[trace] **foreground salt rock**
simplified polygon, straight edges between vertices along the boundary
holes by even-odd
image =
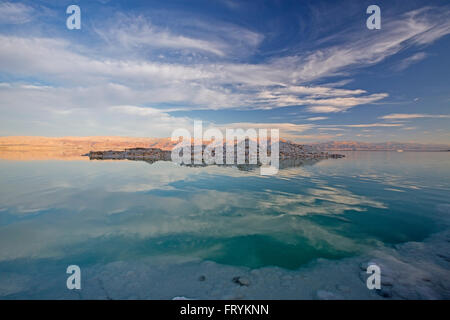
[[[40,275],[41,269],[30,268],[28,278],[14,272],[9,273],[7,277],[0,278],[0,297],[11,299],[172,299],[180,300],[227,299],[319,299],[323,300],[344,299],[371,299],[375,300],[398,299],[450,299],[450,285],[448,274],[450,267],[450,255],[449,248],[450,234],[448,230],[433,235],[421,242],[408,242],[389,247],[381,246],[377,249],[358,256],[337,260],[317,259],[295,270],[289,270],[273,266],[251,269],[247,267],[227,265],[209,261],[171,257],[149,257],[130,261],[122,260],[96,264],[83,268],[83,291],[76,292],[61,285],[61,280],[65,280],[64,272],[59,279],[54,279],[54,274],[60,270],[60,264],[46,264],[45,273]],[[368,275],[366,271],[367,266],[374,263],[381,268],[381,290],[369,290],[366,285]],[[448,213],[449,206],[441,208]],[[204,277],[205,281],[199,281],[199,277]],[[233,279],[246,284],[241,285]]]

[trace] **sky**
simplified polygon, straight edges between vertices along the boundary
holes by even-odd
[[[336,140],[353,140],[373,142],[390,141],[450,144],[450,2],[442,1],[355,1],[243,1],[227,0],[151,1],[96,0],[82,1],[0,1],[0,136],[21,135],[46,136],[132,136],[169,137],[176,128],[193,129],[193,120],[202,120],[204,128],[278,128],[282,137],[299,142],[312,142]],[[69,30],[66,25],[68,5],[79,5],[81,13],[81,28]],[[367,6],[377,4],[381,12],[381,29],[367,29]]]

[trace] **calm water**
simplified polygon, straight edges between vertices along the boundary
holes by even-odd
[[[337,259],[359,255],[379,246],[389,246],[408,241],[421,241],[430,235],[448,227],[448,217],[438,209],[450,205],[450,153],[346,152],[347,158],[325,160],[312,165],[284,169],[275,177],[260,176],[258,171],[241,171],[235,168],[214,167],[198,168],[180,167],[168,162],[149,163],[126,161],[32,161],[26,162],[0,161],[0,279],[0,297],[21,297],[20,289],[14,290],[17,280],[39,276],[37,269],[47,276],[62,266],[76,264],[85,267],[117,261],[137,261],[142,259],[207,260],[227,265],[257,268],[268,266],[296,269],[318,258]],[[8,275],[13,273],[17,276],[8,281]]]

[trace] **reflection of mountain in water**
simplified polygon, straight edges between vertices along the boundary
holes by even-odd
[[[195,163],[194,159],[204,159],[215,155],[216,149],[212,149],[209,157],[207,153],[206,145],[199,146],[189,145],[184,147],[188,149],[181,148],[175,149],[175,153],[182,159],[184,149],[191,153],[186,156],[191,159],[190,164],[183,163],[182,166],[195,167],[201,167],[211,165],[230,167],[235,167],[242,171],[252,171],[262,166],[261,155],[266,155],[267,159],[271,160],[271,152],[274,146],[269,144],[266,149],[254,141],[247,140],[234,144],[233,153],[229,154],[225,143],[222,154],[223,158],[222,163],[206,162]],[[277,146],[279,150],[278,166],[280,169],[313,164],[322,159],[335,158],[340,158],[345,156],[337,154],[330,154],[326,152],[316,152],[311,147],[284,141],[279,141]],[[172,151],[155,148],[133,148],[120,151],[109,150],[107,151],[92,151],[86,155],[92,160],[138,160],[153,163],[157,161],[172,161]],[[244,155],[238,162],[238,154]],[[234,160],[231,164],[229,159]]]
[[[249,163],[243,164],[209,164],[204,163],[200,164],[182,164],[183,167],[201,168],[202,167],[213,166],[222,167],[235,168],[241,171],[246,171],[248,172],[256,170],[260,168],[262,164],[247,164]],[[304,166],[313,165],[324,159],[284,159],[279,161],[279,169],[284,169]],[[161,160],[130,160],[133,161],[142,161],[151,164],[153,164]]]

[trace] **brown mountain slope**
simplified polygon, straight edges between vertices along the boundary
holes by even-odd
[[[145,138],[104,136],[94,137],[45,137],[23,136],[12,136],[10,137],[0,137],[0,159],[17,160],[65,159],[67,160],[74,159],[87,159],[81,155],[87,153],[92,150],[122,150],[126,148],[145,147],[156,147],[166,150],[170,150],[174,144],[170,140],[170,138]]]

